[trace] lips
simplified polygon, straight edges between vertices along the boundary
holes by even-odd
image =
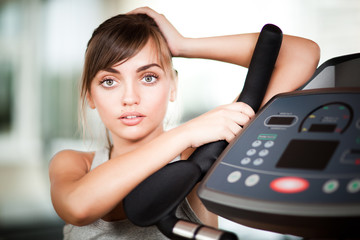
[[[119,119],[124,125],[129,126],[134,126],[139,124],[145,117],[146,116],[142,114],[137,112],[127,112],[123,114],[119,117]]]

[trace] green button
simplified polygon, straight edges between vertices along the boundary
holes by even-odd
[[[326,193],[331,193],[335,192],[338,188],[339,186],[339,182],[336,180],[328,180],[323,186],[323,191]]]
[[[259,134],[257,139],[260,140],[275,140],[277,138],[277,134]]]
[[[352,193],[356,193],[356,192],[360,191],[360,179],[355,179],[351,181],[350,181],[347,186],[347,188],[348,192]]]

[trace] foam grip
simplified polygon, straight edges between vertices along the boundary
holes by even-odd
[[[129,220],[135,224],[144,227],[154,225],[173,211],[175,211],[177,206],[179,205],[200,179],[201,175],[201,171],[197,165],[189,161],[177,161],[167,165],[146,179],[124,198],[123,203],[125,212]]]
[[[223,140],[220,141],[212,142],[201,146],[196,149],[191,155],[188,159],[188,161],[190,161],[194,163],[200,168],[201,172],[201,179],[203,178],[212,165],[216,160],[228,144],[228,142]]]
[[[266,24],[262,29],[259,35],[248,70],[243,89],[237,101],[238,102],[244,102],[251,106],[256,113],[259,109],[266,92],[280,49],[282,41],[282,31],[277,26],[270,24]],[[218,142],[209,143],[200,147],[192,154],[188,160],[195,162],[200,168],[202,172],[203,177],[228,144],[226,141],[216,141]]]
[[[266,92],[267,88],[269,82],[279,53],[282,41],[282,33],[281,29],[276,26],[271,24],[266,24],[263,28],[258,38],[249,67],[244,86],[242,92],[237,100],[239,102],[244,102],[251,106],[256,113],[259,109]]]

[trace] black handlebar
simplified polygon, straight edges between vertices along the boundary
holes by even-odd
[[[257,43],[255,47],[248,71],[243,89],[237,101],[240,102],[244,102],[251,106],[256,113],[259,109],[263,99],[275,65],[281,45],[282,41],[282,32],[276,25],[266,24],[263,28],[259,35]]]

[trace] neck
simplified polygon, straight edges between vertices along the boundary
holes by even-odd
[[[113,158],[129,152],[133,151],[146,144],[150,142],[155,138],[162,134],[164,131],[162,127],[158,129],[149,134],[143,138],[135,140],[130,140],[121,138],[117,138],[117,137],[113,135],[113,146],[111,152],[111,158]]]

